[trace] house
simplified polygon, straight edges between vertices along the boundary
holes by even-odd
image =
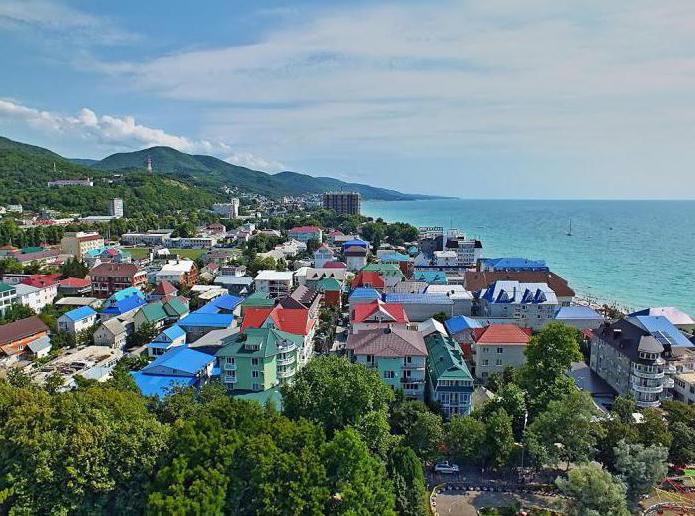
[[[393,388],[403,390],[406,397],[425,401],[425,373],[427,353],[427,348],[422,336],[419,332],[396,326],[362,331],[349,335],[346,344],[346,350],[350,359],[367,367],[376,369],[384,382]]]
[[[402,273],[406,276],[410,275],[412,266],[412,262],[410,256],[394,251],[385,251],[387,252],[377,251],[377,258],[380,263],[391,264],[398,266]]]
[[[259,292],[255,292],[243,300],[240,306],[241,308],[241,315],[243,316],[246,310],[250,308],[263,308],[272,309],[275,305],[275,300],[268,297],[267,294]]]
[[[146,304],[145,296],[137,287],[129,287],[113,293],[105,302],[99,315],[102,322],[113,317],[120,317],[125,316],[131,313],[134,314],[139,309]]]
[[[473,334],[475,330],[483,328],[483,324],[477,320],[463,315],[459,315],[445,321],[444,324],[448,333],[459,345],[464,353],[464,357],[468,360],[472,359],[473,347]]]
[[[695,372],[692,371],[675,374],[674,378],[674,399],[690,405],[695,404]]]
[[[335,279],[342,284],[344,284],[347,276],[346,269],[342,268],[307,268],[305,274],[303,283],[309,287],[315,287],[320,280],[327,278],[331,278]],[[294,277],[298,277],[296,273]]]
[[[482,272],[549,272],[550,270],[544,260],[533,260],[515,257],[505,257],[501,258],[489,258],[479,260],[477,269]]]
[[[231,295],[248,295],[253,289],[254,279],[248,276],[226,275],[221,275],[216,277],[213,281],[214,284],[226,289]]]
[[[259,272],[254,280],[255,288],[256,292],[267,294],[271,298],[281,297],[287,295],[291,292],[293,284],[293,273],[290,271],[278,271],[264,270]]]
[[[277,300],[277,306],[287,309],[307,309],[309,312],[309,317],[314,318],[318,316],[319,308],[322,297],[319,291],[312,287],[308,287],[304,285],[300,285],[288,296],[286,296]]]
[[[186,343],[186,333],[179,325],[173,325],[163,331],[151,342],[146,345],[149,356],[154,357],[162,355],[171,349],[178,346],[184,346]]]
[[[298,355],[304,344],[302,336],[282,331],[269,327],[263,328],[247,328],[244,332],[225,339],[223,347],[216,353],[222,383],[233,393],[253,392],[264,391],[291,381],[295,374],[303,364]]]
[[[691,316],[674,307],[651,307],[629,314],[630,317],[641,316],[662,316],[669,320],[674,326],[681,330],[691,333],[695,332],[695,322]]]
[[[474,389],[474,380],[467,366],[460,347],[456,341],[450,337],[435,332],[424,338],[428,353],[427,364],[427,399],[439,406],[446,419],[450,419],[453,415],[469,415],[473,409],[472,397]]]
[[[473,334],[474,345],[473,350],[473,361],[475,368],[475,376],[486,382],[491,373],[502,373],[506,367],[520,367],[526,362],[525,351],[531,337],[531,330],[523,329],[513,324],[492,324],[484,328],[474,329]]]
[[[179,295],[170,299],[163,303],[163,308],[166,314],[165,324],[170,324],[176,322],[185,317],[190,313],[188,303],[188,299]]]
[[[327,262],[333,261],[335,254],[326,244],[322,244],[314,253],[314,268],[323,268]]]
[[[322,229],[316,226],[298,226],[289,230],[288,233],[289,238],[297,240],[305,243],[311,240],[315,240],[319,242],[323,242],[323,233]]]
[[[522,283],[546,283],[555,294],[561,306],[571,306],[575,293],[565,279],[552,272],[488,272],[466,271],[464,274],[464,285],[466,289],[472,292],[476,292],[484,290],[490,285],[498,281],[516,281]]]
[[[102,323],[96,330],[93,337],[94,344],[100,346],[106,346],[118,349],[124,349],[126,345],[127,331],[123,323],[118,318],[111,318]]]
[[[371,288],[357,288],[351,292],[348,298],[348,303],[351,312],[356,305],[363,303],[369,303],[378,299],[382,299],[382,294],[375,289]]]
[[[474,267],[482,256],[483,246],[479,240],[471,239],[467,239],[463,233],[456,229],[450,229],[447,233],[443,251],[452,251],[456,252],[457,258],[456,266],[460,268]]]
[[[192,312],[180,320],[178,324],[186,333],[186,339],[188,343],[194,342],[213,330],[229,328],[233,325],[234,320],[234,316],[230,314],[217,314]]]
[[[170,393],[172,389],[179,387],[199,387],[207,383],[212,374],[215,357],[211,355],[190,349],[185,346],[177,346],[158,357],[152,362],[139,371],[130,373],[142,394],[146,396],[164,397]]]
[[[448,278],[446,273],[442,271],[427,270],[425,271],[414,271],[413,276],[413,281],[424,282],[430,285],[448,285]]]
[[[427,282],[408,280],[404,280],[399,282],[394,286],[389,289],[389,293],[424,293],[429,285]]]
[[[165,301],[170,298],[178,295],[178,289],[170,282],[166,280],[162,280],[156,284],[155,288],[151,293],[147,295],[147,302],[158,301]]]
[[[216,297],[197,310],[195,311],[198,313],[212,313],[235,314],[241,313],[238,309],[244,300],[244,298],[230,295],[225,293],[224,295]]]
[[[8,285],[7,283],[0,283],[0,316],[4,315],[10,307],[10,305],[16,302],[17,292],[15,286]]]
[[[59,275],[33,275],[23,279],[19,284],[15,286],[17,293],[17,302],[28,306],[38,313],[45,307],[53,303],[58,294],[58,281]]]
[[[367,248],[359,246],[351,246],[343,249],[343,254],[348,271],[358,271],[367,265],[367,259],[369,252]]]
[[[390,327],[397,325],[405,327],[409,324],[409,320],[402,305],[393,303],[385,303],[380,300],[376,300],[370,303],[357,304],[351,312],[351,320],[352,332],[356,333],[360,331],[386,327]]]
[[[342,305],[342,286],[340,282],[334,278],[323,278],[317,282],[315,287],[317,291],[323,295],[324,303],[328,306],[334,306],[340,308]]]
[[[457,267],[458,263],[458,256],[456,251],[450,250],[444,251],[434,251],[434,265],[437,267]]]
[[[19,355],[23,353],[27,347],[33,342],[48,335],[49,328],[36,316],[23,319],[0,326],[0,349],[3,355],[12,361]]]
[[[303,337],[303,343],[298,353],[299,366],[303,366],[308,362],[313,353],[317,319],[308,308],[286,308],[280,304],[270,309],[264,308],[251,308],[245,309],[240,331],[244,332],[249,328],[272,328]]]
[[[116,292],[131,287],[139,288],[145,286],[147,282],[147,273],[134,264],[124,263],[103,263],[90,270],[89,274],[91,281],[93,295],[99,298],[107,298]]]
[[[385,287],[385,282],[378,272],[370,271],[366,271],[362,270],[353,279],[351,285],[353,289],[362,288],[366,288],[375,289],[379,291],[383,291]]]
[[[198,274],[197,265],[191,260],[172,260],[164,264],[160,270],[155,274],[156,282],[161,282],[166,281],[177,287],[192,287],[197,280]]]
[[[64,296],[76,296],[90,294],[92,293],[91,280],[88,278],[75,278],[71,277],[59,281],[58,286],[58,293]]]
[[[398,266],[391,264],[372,263],[365,266],[361,271],[376,272],[384,279],[385,287],[388,290],[404,279],[404,276]]]
[[[494,282],[480,294],[480,315],[501,322],[511,322],[519,326],[540,329],[553,319],[560,304],[553,290],[545,283],[521,283],[517,281],[502,280]]]
[[[473,308],[474,298],[473,294],[465,289],[462,285],[454,284],[441,285],[437,284],[433,284],[426,287],[424,294],[435,295],[444,295],[454,302],[453,311],[453,315],[471,315]]]
[[[66,232],[61,241],[61,248],[63,253],[74,256],[75,258],[80,259],[88,251],[101,248],[104,246],[104,238],[96,232]]]
[[[93,297],[73,297],[69,296],[67,297],[63,297],[53,303],[59,307],[71,307],[90,306],[95,309],[100,308],[103,301]]]
[[[168,317],[161,302],[158,301],[142,306],[134,316],[134,322],[135,330],[138,331],[145,325],[149,325],[158,330],[163,327]]]
[[[343,253],[347,248],[354,247],[362,247],[367,250],[369,250],[369,243],[365,241],[358,238],[346,238],[337,238],[335,243],[340,245]]]
[[[97,320],[97,312],[89,306],[85,306],[71,310],[60,316],[57,320],[59,331],[69,333],[75,335],[94,326]]]
[[[430,294],[426,293],[420,294],[398,294],[390,293],[384,295],[384,300],[388,303],[397,303],[403,306],[410,321],[415,322],[421,322],[431,318],[438,314],[444,313],[447,318],[457,315],[454,311],[454,300],[443,294]]]
[[[596,329],[605,321],[604,317],[591,307],[576,305],[567,307],[562,306],[555,312],[555,321],[574,327],[580,330]]]
[[[44,358],[48,356],[50,352],[52,347],[50,337],[46,335],[35,340],[29,343],[26,348],[34,358],[39,359]]]
[[[686,338],[669,320],[662,316],[643,316],[639,315],[604,324],[592,332],[590,344],[590,368],[611,386],[618,394],[628,396],[634,399],[638,407],[658,407],[663,399],[672,397],[667,390],[675,387],[674,373],[691,371],[695,365],[695,345]]]

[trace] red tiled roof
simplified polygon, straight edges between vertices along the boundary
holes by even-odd
[[[177,289],[167,280],[164,280],[157,284],[154,290],[155,294],[163,296],[175,295],[177,293]]]
[[[307,335],[311,330],[315,324],[315,320],[309,317],[309,309],[287,308],[278,305],[272,308],[250,308],[245,310],[241,328],[242,333],[247,328],[259,328],[268,318],[272,318],[275,325],[279,330],[298,335]]]
[[[386,286],[383,278],[376,272],[372,271],[360,271],[357,275],[352,282],[352,288],[357,288],[365,285],[369,285],[373,288],[382,289]]]
[[[352,350],[355,354],[366,355],[372,355],[380,357],[428,356],[427,349],[422,336],[419,332],[413,330],[409,330],[402,327],[395,326],[387,328],[361,331],[355,334],[349,334],[345,349]]]
[[[395,303],[385,303],[380,300],[376,300],[370,303],[364,303],[356,305],[353,311],[352,318],[354,322],[363,322],[371,318],[376,315],[384,322],[404,323],[408,323],[409,320],[402,305]],[[376,314],[381,313],[381,318]]]
[[[21,283],[27,285],[32,286],[38,288],[44,288],[56,284],[60,278],[60,274],[52,274],[48,275],[33,275],[29,277],[22,280]]]
[[[473,330],[473,340],[479,344],[510,344],[527,345],[530,339],[532,330],[528,328],[521,328],[513,324],[492,324],[484,328],[478,328]]]
[[[244,310],[244,313],[241,328],[242,333],[247,328],[260,328],[261,326],[266,320],[272,311],[274,307],[269,308],[248,308]]]
[[[89,275],[92,277],[134,277],[140,270],[137,265],[125,263],[102,263],[91,269]]]
[[[316,232],[320,232],[321,230],[322,229],[316,226],[298,226],[290,229],[289,232],[298,232],[303,233]]]
[[[77,240],[80,242],[85,242],[89,241],[100,240],[104,238],[102,236],[97,234],[98,235],[91,235],[78,237]]]
[[[91,281],[86,278],[80,278],[70,277],[60,281],[59,285],[63,287],[74,288],[85,288],[91,286]]]
[[[329,261],[331,262],[326,262],[323,266],[323,268],[328,269],[344,269],[347,267],[345,263],[340,261]]]

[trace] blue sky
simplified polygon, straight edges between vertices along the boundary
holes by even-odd
[[[212,1],[1,0],[0,17],[0,134],[50,148],[66,156],[94,158],[153,145],[168,145],[186,152],[213,154],[231,162],[272,172],[288,169],[415,192],[487,198],[695,198],[695,2],[630,0],[523,0],[462,0],[454,2]]]

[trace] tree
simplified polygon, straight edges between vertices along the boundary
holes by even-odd
[[[284,413],[292,419],[303,417],[323,424],[330,435],[335,431],[357,423],[366,412],[373,411],[386,411],[394,395],[392,390],[382,382],[376,371],[337,356],[322,356],[314,359],[298,372],[292,384],[282,386]]]
[[[496,393],[497,396],[492,400],[486,403],[481,409],[481,417],[498,409],[503,408],[508,415],[512,418],[512,422],[515,439],[518,441],[522,440],[525,423],[527,410],[526,405],[525,392],[517,385],[513,383],[505,383]]]
[[[148,322],[141,325],[140,328],[127,337],[127,341],[126,344],[128,348],[136,348],[144,345],[152,341],[159,333],[154,324]]]
[[[312,238],[306,242],[307,250],[307,252],[312,254],[317,250],[318,250],[321,245],[321,243],[318,239]]]
[[[44,386],[47,392],[51,394],[56,393],[59,389],[63,387],[65,382],[63,377],[58,371],[54,371],[52,374],[47,377]]]
[[[252,276],[255,276],[259,271],[264,270],[276,270],[277,266],[277,263],[275,259],[271,257],[259,257],[257,256],[248,264],[247,269],[247,273]]]
[[[579,516],[600,516],[604,515],[619,516],[629,516],[626,501],[626,486],[596,463],[587,463],[570,470],[566,478],[557,478],[555,482],[557,486],[563,494],[571,499],[571,505],[569,514]]]
[[[19,368],[11,368],[7,373],[7,380],[10,385],[17,388],[23,388],[27,387],[31,385],[31,379],[24,371]]]
[[[75,258],[70,258],[62,265],[60,271],[63,277],[69,278],[67,277],[84,278],[89,272],[89,268],[81,261]]]
[[[437,313],[432,316],[432,318],[441,323],[444,323],[447,319],[448,321],[449,317],[446,313],[442,311]]]
[[[567,463],[584,461],[590,458],[601,430],[599,426],[593,423],[592,419],[596,414],[596,410],[590,397],[587,393],[575,389],[562,399],[551,401],[545,411],[539,415],[527,429],[527,434],[533,435],[534,441],[544,447],[545,456],[553,463],[563,461]]]
[[[397,513],[402,516],[421,516],[427,513],[426,504],[427,496],[426,483],[422,464],[413,450],[407,447],[399,446],[392,451],[388,458],[387,469],[394,486],[394,490]]]
[[[639,442],[647,446],[654,445],[659,445],[669,449],[673,438],[670,432],[666,421],[659,410],[651,408],[647,408],[642,411],[643,418],[642,422],[637,425],[638,435]]]
[[[37,314],[28,306],[19,303],[15,303],[10,305],[10,306],[0,318],[0,325],[8,324],[25,318],[30,317]]]
[[[494,469],[499,469],[507,464],[514,448],[514,438],[512,426],[512,419],[502,407],[491,413],[485,420],[486,431],[483,452],[486,464]]]
[[[676,464],[680,465],[689,464],[695,462],[695,427],[691,426],[679,421],[670,425],[670,431],[673,437],[669,452],[669,459]]]
[[[390,427],[387,415],[385,411],[381,410],[379,411],[370,411],[360,417],[357,421],[354,426],[372,453],[374,453],[385,460],[398,439],[390,434]]]
[[[661,446],[645,446],[641,444],[628,444],[624,441],[620,441],[615,451],[615,466],[619,478],[626,484],[628,497],[633,505],[637,504],[641,495],[648,493],[652,488],[660,483],[667,476],[668,468],[666,462],[668,454],[668,449]]]
[[[486,428],[485,423],[473,417],[469,416],[454,415],[448,425],[445,440],[445,444],[448,451],[457,461],[478,463],[482,458],[482,451],[484,448],[486,436]]]
[[[410,447],[423,462],[433,460],[440,456],[439,447],[443,440],[444,435],[442,419],[440,415],[432,413],[423,402],[411,400],[398,404],[392,409],[391,420],[392,429],[394,434],[403,436],[403,444]]]

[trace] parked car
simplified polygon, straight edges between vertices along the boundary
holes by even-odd
[[[450,474],[459,473],[459,466],[455,464],[444,461],[445,462],[437,463],[434,467],[434,471],[438,473],[446,474]]]

